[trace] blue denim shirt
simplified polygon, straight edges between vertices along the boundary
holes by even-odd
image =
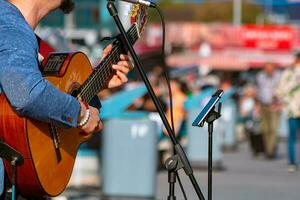
[[[76,127],[78,115],[80,111],[80,103],[73,97],[60,91],[42,77],[38,64],[38,45],[36,37],[33,31],[20,12],[15,6],[4,0],[0,0],[0,95],[3,91],[8,99],[13,109],[19,114],[43,121],[47,122],[51,122],[59,126],[68,127]],[[2,163],[0,159],[0,192],[2,191],[1,186],[1,178],[3,179],[1,175]]]

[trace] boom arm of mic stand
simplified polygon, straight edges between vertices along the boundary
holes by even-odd
[[[193,171],[189,161],[183,149],[179,143],[178,142],[172,129],[171,128],[169,123],[165,115],[161,105],[157,97],[156,96],[143,68],[135,51],[128,38],[125,30],[118,16],[118,12],[113,2],[113,1],[108,0],[110,1],[107,1],[107,8],[110,14],[113,18],[123,38],[124,45],[126,46],[131,55],[135,65],[136,66],[147,89],[156,108],[168,133],[171,140],[175,148],[176,153],[178,154],[184,166],[184,168],[183,166],[185,172],[189,177],[200,200],[205,200],[205,199],[195,178],[193,174]]]

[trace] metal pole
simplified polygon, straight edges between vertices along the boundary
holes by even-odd
[[[66,15],[64,15],[64,29],[67,30],[73,30],[75,27],[75,23],[74,12],[72,12]]]
[[[208,200],[212,200],[212,170],[213,166],[212,165],[213,143],[213,122],[209,123],[208,124],[208,142],[209,146],[208,151]]]
[[[242,11],[242,0],[234,0],[233,3],[233,23],[235,26],[239,26],[241,25]]]

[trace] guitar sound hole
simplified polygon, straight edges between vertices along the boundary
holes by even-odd
[[[77,97],[79,93],[79,91],[80,90],[76,89],[72,91],[71,94],[73,97]]]
[[[79,95],[80,91],[80,86],[81,86],[78,82],[74,82],[70,87],[68,92],[71,96],[76,97]]]

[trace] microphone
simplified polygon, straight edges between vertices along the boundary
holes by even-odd
[[[122,1],[134,4],[139,4],[150,7],[156,7],[155,3],[149,1],[143,0],[120,0]]]

